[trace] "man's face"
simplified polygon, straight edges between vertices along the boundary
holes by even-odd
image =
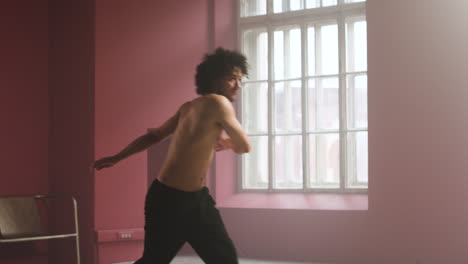
[[[223,95],[228,98],[231,102],[235,101],[240,91],[240,89],[242,85],[241,81],[243,76],[241,69],[238,67],[234,67],[230,74],[228,74],[224,77],[220,78],[218,83],[219,87],[220,94]]]

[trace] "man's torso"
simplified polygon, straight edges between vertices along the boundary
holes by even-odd
[[[221,126],[217,123],[216,116],[216,109],[213,109],[213,99],[212,95],[199,97],[183,105],[179,111],[179,117],[177,127],[172,136],[167,156],[159,175],[159,180],[163,183],[174,188],[185,191],[196,191],[201,189],[205,184],[205,175],[212,161],[214,149],[222,131]]]

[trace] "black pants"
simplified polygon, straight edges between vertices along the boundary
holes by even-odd
[[[194,192],[187,192],[175,189],[165,185],[155,179],[147,194],[145,205],[145,237],[143,257],[134,264],[169,264],[186,241],[188,242],[206,264],[238,264],[236,251],[232,241],[229,237],[218,211],[215,206],[215,202],[209,193],[208,188],[204,187],[202,190]]]

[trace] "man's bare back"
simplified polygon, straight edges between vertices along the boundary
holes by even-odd
[[[219,101],[224,99],[220,95],[210,94],[211,95],[201,96],[193,100],[182,105],[178,112],[178,117],[177,128],[173,134],[167,156],[158,177],[162,183],[180,190],[189,191],[195,191],[201,189],[205,183],[205,176],[212,160],[215,147],[221,135],[222,129],[217,112],[219,107]]]

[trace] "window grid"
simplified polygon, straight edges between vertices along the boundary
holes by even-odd
[[[303,190],[310,188],[309,183],[310,174],[309,153],[309,142],[307,133],[308,123],[308,117],[309,115],[306,107],[308,98],[308,91],[307,82],[302,78],[301,100],[302,120],[302,147],[303,183]],[[308,56],[307,47],[307,39],[303,36],[307,36],[307,27],[303,25],[301,27],[301,75],[304,76],[304,74],[308,72],[307,65],[308,65],[307,61]]]
[[[268,109],[267,113],[268,119],[268,177],[268,191],[271,191],[273,188],[274,166],[273,168],[274,156],[274,140],[273,131],[274,125],[273,120],[271,113],[273,113],[273,104],[272,100],[273,96],[273,89],[274,85],[273,78],[274,66],[272,62],[274,47],[273,45],[274,41],[274,36],[273,31],[270,25],[268,27],[268,40],[267,47],[268,53]],[[271,0],[267,0],[267,5],[269,13],[273,9]]]
[[[361,71],[357,72],[347,71],[346,56],[346,22],[346,18],[357,16],[365,17],[365,3],[351,3],[344,5],[345,0],[338,0],[337,6],[326,7],[327,12],[316,12],[324,7],[308,10],[303,10],[273,14],[273,0],[267,0],[267,14],[262,16],[263,22],[256,17],[240,17],[239,41],[242,40],[242,32],[248,29],[266,28],[268,39],[267,49],[268,53],[268,80],[258,80],[246,81],[246,83],[253,83],[268,82],[268,107],[267,111],[268,119],[268,133],[256,133],[248,132],[248,136],[268,136],[268,185],[266,189],[245,189],[241,180],[239,182],[239,191],[278,192],[338,192],[342,193],[351,192],[367,192],[367,184],[354,188],[348,188],[347,146],[349,132],[368,132],[367,128],[348,128],[347,97],[347,84],[348,76],[362,74],[367,76],[367,71]],[[310,135],[326,135],[332,133],[339,133],[340,150],[339,163],[339,188],[331,189],[312,187],[310,183],[309,140]],[[339,84],[338,88],[339,129],[319,129],[311,130],[308,121],[309,112],[306,107],[308,98],[308,79],[314,79],[318,81],[325,77],[338,77]],[[308,48],[307,43],[308,27],[312,26],[316,29],[325,24],[333,19],[338,26],[338,46],[339,70],[338,74],[323,74],[319,71],[310,77],[308,73]],[[300,135],[302,140],[302,189],[274,189],[275,171],[274,161],[276,137],[284,135]],[[274,78],[274,31],[292,27],[299,27],[301,34],[301,78],[286,78],[279,80]],[[279,82],[286,82],[300,80],[302,85],[301,92],[301,120],[301,132],[280,132],[276,131],[274,112],[275,102],[274,98],[275,84]],[[282,24],[274,17],[280,15],[286,16],[293,12],[315,13],[311,15],[291,16],[292,20],[287,19],[287,25]],[[318,64],[320,54],[316,45],[315,50],[315,63]],[[242,165],[242,159],[239,159],[239,167],[245,176],[245,169]],[[286,50],[287,37],[284,33],[284,50]],[[306,0],[302,0],[301,5],[304,6]],[[320,45],[320,41],[316,39],[316,43]],[[319,69],[317,64],[314,69]],[[335,9],[331,12],[327,10]],[[321,33],[316,35],[320,37]]]
[[[338,27],[339,35],[338,33],[339,53],[339,71],[340,75],[339,80],[339,102],[340,124],[340,138],[340,171],[339,175],[340,179],[340,189],[342,192],[345,188],[345,185],[347,181],[347,168],[348,164],[347,160],[347,151],[348,145],[347,138],[347,110],[346,112],[347,107],[346,80],[346,76],[342,73],[346,73],[346,46],[345,25],[344,18],[341,12],[338,18]]]

